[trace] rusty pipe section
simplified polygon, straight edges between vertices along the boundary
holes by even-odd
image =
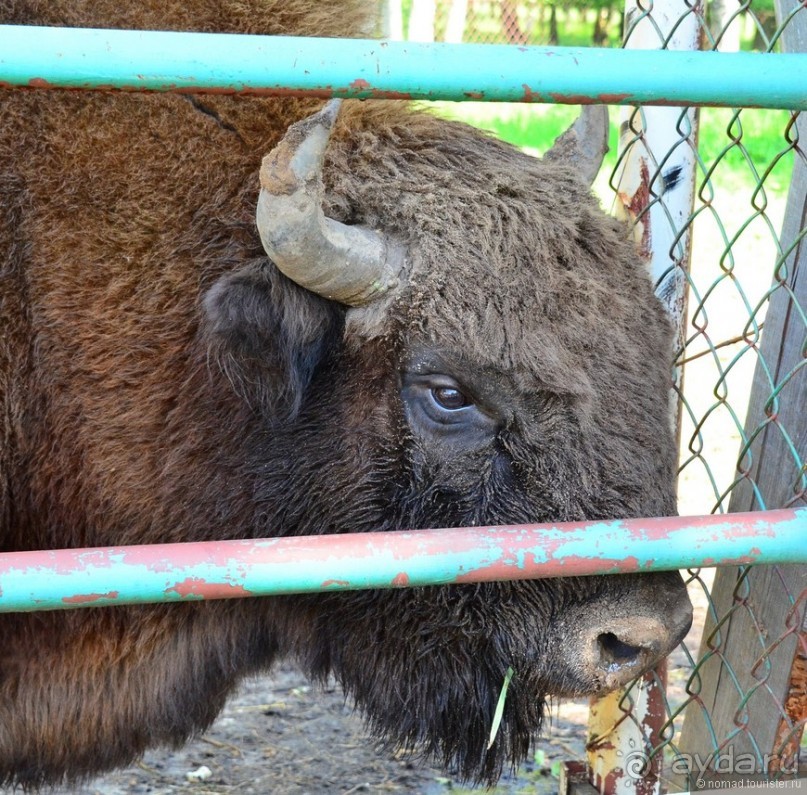
[[[693,517],[679,517],[497,527],[481,527],[189,543],[108,548],[0,553],[0,612],[64,609],[73,607],[164,602],[329,591],[664,570],[692,567],[762,563],[807,563],[807,507],[755,513]]]

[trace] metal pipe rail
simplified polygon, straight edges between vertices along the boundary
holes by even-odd
[[[109,548],[0,553],[0,612],[26,611],[314,592],[481,582],[549,577],[668,570],[700,566],[807,562],[807,507],[755,513],[499,527],[486,527],[205,542]]]
[[[295,95],[326,97],[529,102],[715,106],[807,109],[807,54],[730,53],[430,43],[243,35],[83,29],[0,25],[0,87],[59,88]]]

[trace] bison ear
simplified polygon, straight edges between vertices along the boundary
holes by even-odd
[[[293,418],[299,410],[314,372],[333,341],[341,338],[340,328],[344,321],[344,312],[339,306],[299,287],[280,273],[269,260],[260,259],[220,278],[203,298],[203,330],[210,361],[215,362],[242,398],[255,410],[276,421],[286,421]]]

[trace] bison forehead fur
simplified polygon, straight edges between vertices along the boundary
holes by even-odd
[[[5,90],[0,107],[0,551],[667,514],[674,512],[673,445],[667,422],[669,330],[622,227],[603,214],[568,164],[536,160],[477,131],[390,103],[345,103],[331,138],[322,174],[327,217],[383,234],[407,252],[399,286],[373,303],[349,308],[308,291],[281,274],[264,252],[254,223],[260,162],[291,125],[321,106],[310,100]],[[313,677],[337,676],[381,739],[432,754],[466,778],[490,781],[523,758],[540,727],[544,696],[599,692],[619,685],[666,654],[686,630],[690,609],[678,574],[657,574],[317,595],[231,602],[0,616],[0,783],[34,785],[81,778],[129,761],[154,743],[177,743],[210,723],[241,676],[268,668],[279,654],[293,655]],[[367,25],[366,3],[358,0],[207,0],[128,3],[81,0],[0,0],[0,22],[325,35],[361,34]],[[487,750],[487,735],[506,668],[515,669],[498,740]]]

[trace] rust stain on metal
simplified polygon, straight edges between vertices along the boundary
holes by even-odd
[[[242,558],[238,549],[212,542],[195,545],[189,544],[175,547],[176,552],[181,552],[183,565],[190,567],[202,564],[207,564],[222,567],[229,565],[234,559]],[[173,544],[164,547],[156,546],[133,547],[124,551],[122,557],[122,562],[128,565],[137,566],[142,566],[148,570],[157,573],[175,571],[176,563],[171,554]]]
[[[454,582],[459,584],[466,583],[472,583],[482,581],[493,581],[509,579],[519,579],[519,573],[517,568],[502,561],[497,561],[487,566],[477,568],[472,571],[459,574],[455,577]]]
[[[579,95],[554,92],[549,92],[549,96],[553,102],[560,104],[581,104],[579,105],[603,103],[604,104],[622,104],[628,102],[633,95],[626,93],[600,94],[595,96],[581,94]]]
[[[41,78],[33,78],[28,81],[27,87],[37,89],[79,91],[91,90],[98,91],[118,91],[122,90],[137,91],[143,90],[137,87],[125,88],[123,89],[111,84],[92,83],[80,84],[72,86],[63,86],[53,83]]]
[[[665,723],[664,692],[666,685],[666,669],[663,663],[642,675],[640,688],[632,691],[632,708],[628,712],[621,704],[624,694],[617,691],[600,698],[592,698],[590,705],[589,739],[586,749],[592,784],[602,795],[616,795],[632,792],[642,795],[651,795],[658,792],[658,783],[663,757],[661,753],[648,754],[639,749],[659,748],[662,744],[661,729]]]
[[[775,772],[792,773],[798,769],[798,761],[801,739],[807,719],[807,627],[797,633],[799,643],[792,666],[789,687],[784,706],[786,715],[780,719],[773,746],[776,752],[770,762],[769,773]]]
[[[65,86],[50,82],[42,78],[33,78],[23,86],[0,81],[0,89],[26,89],[72,91],[106,91],[128,93],[160,93],[199,94],[229,96],[236,95],[264,97],[284,97],[330,99],[338,92],[333,86],[324,86],[316,88],[285,88],[281,86],[209,86],[166,84],[157,86],[135,85],[124,86],[89,83]],[[412,98],[397,92],[378,92],[380,96],[391,98]],[[137,80],[148,80],[147,76],[137,75]]]
[[[437,554],[450,552],[459,554],[470,553],[478,548],[478,540],[471,536],[454,536],[447,541],[443,531],[438,530],[424,531],[411,536],[402,537],[399,544],[395,545],[391,551],[394,559],[403,561],[407,561],[416,556],[422,551]],[[478,528],[482,530],[491,530],[494,528]],[[379,542],[384,544],[385,539]],[[338,535],[333,538],[338,540]]]
[[[602,785],[598,787],[602,793],[617,793],[619,784],[624,776],[624,772],[622,768],[615,768],[610,771],[603,779]]]
[[[166,594],[175,593],[182,598],[210,598],[214,597],[221,598],[250,596],[251,592],[242,586],[228,583],[210,583],[200,577],[190,577],[165,590]]]
[[[371,98],[382,99],[389,99],[404,100],[408,101],[413,99],[413,94],[410,92],[403,92],[388,90],[375,89],[371,95]],[[422,98],[429,98],[425,96]]]
[[[337,586],[342,587],[346,587],[350,585],[350,582],[346,580],[334,579],[324,580],[321,587],[324,589],[331,587]]]
[[[616,750],[616,746],[609,740],[597,738],[587,744],[586,748],[587,750],[606,751],[612,751]]]
[[[621,104],[629,101],[632,97],[632,95],[628,93],[604,93],[597,96],[598,101],[604,104]]]
[[[617,573],[631,573],[643,570],[649,563],[642,564],[636,556],[629,556],[622,558],[600,558],[595,561],[588,557],[573,555],[554,558],[552,549],[547,549],[547,564],[542,564],[534,558],[526,567],[520,566],[515,559],[498,559],[485,566],[457,575],[454,581],[458,583],[471,583],[483,581],[511,580],[528,578],[536,567],[540,566],[545,569],[546,576],[569,576],[590,573],[595,570]]]
[[[636,556],[627,556],[623,558],[599,558],[596,562],[598,568],[606,569],[621,573],[629,573],[640,571],[649,564],[642,564]],[[592,567],[592,558],[581,556],[567,556],[559,559],[555,562],[564,570],[569,569],[573,572],[578,571],[589,571]]]
[[[50,565],[55,575],[68,575],[76,571],[85,571],[89,569],[112,569],[113,563],[104,549],[88,550],[68,550],[66,555],[55,554]]]
[[[69,597],[63,597],[61,601],[65,604],[76,605],[80,605],[89,604],[104,599],[116,599],[119,595],[119,591],[112,591],[105,593],[98,593],[82,594]]]
[[[643,729],[649,732],[648,741],[650,748],[660,748],[662,744],[662,729],[666,721],[665,693],[667,684],[667,668],[666,661],[662,661],[655,670],[646,672],[642,678],[647,700],[642,722]],[[645,762],[646,767],[638,777],[634,776],[636,795],[654,795],[660,791],[659,782],[663,765],[663,754],[659,752],[651,755]]]
[[[748,554],[733,557],[715,558],[705,558],[700,565],[704,567],[729,566],[735,566],[744,565],[756,562],[761,554],[761,549],[754,547],[748,551]]]
[[[167,93],[222,95],[226,96],[235,95],[264,97],[268,96],[275,97],[286,97],[299,98],[303,97],[325,99],[331,99],[335,93],[333,86],[323,86],[318,88],[304,89],[285,88],[277,86],[256,87],[252,86],[232,87],[199,87],[166,86],[159,89],[138,88],[130,89],[137,91],[163,91]]]
[[[569,795],[573,792],[581,785],[585,785],[589,784],[589,770],[587,765],[583,762],[574,760],[561,762],[558,785],[560,795]]]
[[[28,81],[28,86],[32,88],[38,88],[49,89],[55,87],[49,82],[42,78],[33,78]]]
[[[349,93],[366,95],[370,98],[383,99],[396,99],[411,100],[413,95],[409,92],[394,91],[375,88],[370,82],[363,78],[357,78],[348,85]]]
[[[409,585],[410,580],[409,575],[405,572],[400,572],[391,580],[391,585],[395,587],[404,587]]]
[[[647,211],[650,204],[650,178],[649,169],[646,160],[642,159],[640,166],[640,181],[633,195],[629,198],[620,192],[620,198],[633,221],[641,226],[641,237],[639,241],[639,249],[641,257],[648,262],[652,257],[652,236],[650,224],[650,217]],[[639,220],[641,214],[645,214],[643,218]]]
[[[522,84],[523,92],[523,101],[529,103],[535,102],[540,103],[544,101],[543,95],[539,92],[534,92],[527,83]]]

